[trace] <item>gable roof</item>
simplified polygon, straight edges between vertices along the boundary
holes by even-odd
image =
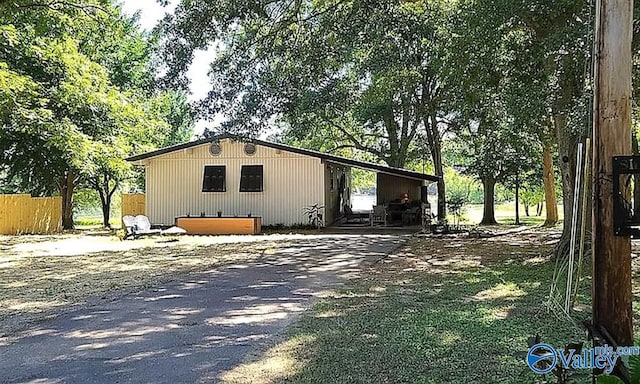
[[[221,135],[210,138],[193,141],[164,148],[127,158],[126,160],[131,162],[143,160],[209,143],[216,142],[225,139],[230,139],[242,142],[248,142],[267,147],[317,158],[328,161],[363,169],[404,177],[435,182],[439,180],[439,177],[409,170],[387,166],[379,164],[351,159],[313,150],[300,148],[288,145],[260,140],[231,135]]]

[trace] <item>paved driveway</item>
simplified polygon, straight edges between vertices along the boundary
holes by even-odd
[[[264,350],[279,332],[309,306],[318,295],[361,272],[361,263],[378,259],[391,251],[407,239],[404,235],[328,235],[313,236],[280,249],[273,255],[267,255],[253,263],[234,265],[192,276],[185,280],[124,297],[117,300],[65,314],[52,321],[41,323],[8,345],[0,345],[0,383],[180,383],[217,382],[220,374],[237,366],[251,354]]]

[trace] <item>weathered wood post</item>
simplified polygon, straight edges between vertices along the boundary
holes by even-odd
[[[593,321],[595,326],[605,328],[619,345],[633,345],[631,278],[630,237],[614,236],[613,221],[613,208],[612,159],[614,155],[631,155],[631,83],[632,53],[631,49],[632,31],[633,0],[596,0],[595,53],[594,71],[595,79],[594,103],[593,144],[593,230],[592,234],[593,270]]]

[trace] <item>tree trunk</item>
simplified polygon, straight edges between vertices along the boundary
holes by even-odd
[[[640,217],[640,175],[636,173],[633,177],[633,208],[634,218],[637,219]],[[640,151],[637,137],[635,132],[632,132],[631,138],[632,140],[632,146],[633,154],[636,155],[640,154]]]
[[[106,228],[111,229],[110,222],[109,223],[110,215],[110,210],[111,202],[109,197],[106,202],[102,204],[103,222],[103,226]]]
[[[492,177],[483,177],[482,181],[484,192],[484,199],[483,218],[479,225],[496,225],[497,223],[495,216],[495,179]]]
[[[404,159],[400,159],[401,155],[399,146],[398,133],[398,126],[392,113],[388,112],[383,115],[383,121],[385,125],[389,140],[389,155],[388,164],[393,167],[402,168],[404,165]]]
[[[545,205],[541,202],[539,203],[538,204],[536,210],[536,216],[540,217],[543,209],[543,205]],[[556,209],[557,211],[557,206]]]
[[[563,190],[563,207],[564,217],[562,234],[554,252],[554,257],[562,257],[567,255],[569,250],[571,227],[572,210],[574,199],[575,169],[576,163],[577,145],[579,141],[579,137],[566,125],[566,116],[559,114],[554,116],[554,123],[558,136],[558,149],[560,157],[560,169],[562,178]]]
[[[60,194],[62,198],[62,225],[63,229],[68,230],[74,229],[73,210],[73,196],[75,184],[75,176],[72,171],[67,171],[61,180],[60,185]]]
[[[613,205],[614,195],[612,179],[613,156],[631,154],[631,109],[633,6],[633,1],[623,0],[596,0],[596,43],[593,132],[593,199],[592,234],[593,274],[592,295],[593,299],[592,312],[594,325],[606,329],[612,337],[614,341],[623,346],[633,345],[633,326],[631,264],[631,244],[629,235],[615,235],[613,223]],[[626,200],[630,197],[629,189],[623,187],[622,194]]]
[[[110,221],[110,217],[112,198],[118,187],[119,184],[116,180],[113,187],[110,188],[111,180],[108,174],[104,174],[102,184],[97,176],[94,180],[93,185],[94,189],[98,192],[100,199],[101,203],[101,207],[103,215],[103,226],[106,228],[111,229]]]
[[[530,217],[529,208],[530,210],[530,206],[526,201],[524,204],[524,208],[526,217]]]
[[[103,216],[103,227],[110,229],[111,227],[109,222],[110,216],[111,201],[111,197],[109,193],[102,190],[102,188],[97,188],[100,197],[101,203],[101,208]]]
[[[431,157],[434,167],[435,176],[439,177],[437,184],[437,217],[440,222],[446,219],[446,187],[444,177],[444,173],[442,157],[442,143],[438,126],[435,110],[431,108],[423,112],[423,122],[425,129],[428,144]]]
[[[545,196],[546,212],[546,218],[544,226],[554,226],[558,221],[558,210],[555,189],[553,162],[551,150],[551,145],[549,141],[545,141],[543,144],[543,180]]]
[[[519,203],[519,179],[517,175],[516,177],[515,190],[515,225],[519,225],[520,224]]]
[[[437,200],[438,220],[444,220],[446,217],[446,193],[444,175],[442,159],[440,154],[434,164],[435,175],[439,177],[437,184]]]
[[[435,109],[431,108],[428,118],[425,115],[424,122],[429,146],[434,167],[435,176],[439,177],[437,184],[437,192],[438,196],[437,207],[438,214],[437,215],[439,221],[444,221],[446,218],[446,189],[444,175],[442,156],[442,141],[441,141]]]

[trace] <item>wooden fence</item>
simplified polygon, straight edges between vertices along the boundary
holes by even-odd
[[[8,235],[27,234],[50,234],[62,231],[62,208],[61,197],[41,197],[34,198],[27,194],[13,194],[11,195],[0,195],[0,234]]]
[[[145,204],[145,194],[122,194],[122,198],[121,213],[122,216],[129,215],[145,215],[146,211]]]

